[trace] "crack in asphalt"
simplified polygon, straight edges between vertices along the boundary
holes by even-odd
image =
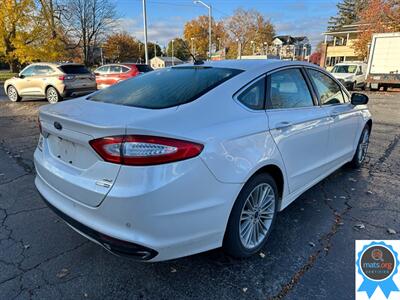
[[[331,227],[329,232],[325,233],[319,240],[319,247],[311,254],[309,256],[305,264],[297,270],[286,284],[282,285],[281,290],[274,296],[268,299],[274,300],[283,299],[296,285],[305,274],[307,272],[314,266],[318,258],[323,254],[328,255],[329,251],[331,247],[331,241],[333,237],[337,232],[341,226],[342,221],[344,217],[353,207],[348,203],[351,199],[350,192],[344,187],[344,191],[346,195],[346,201],[344,201],[345,208],[341,211],[339,211],[332,206],[328,201],[328,194],[325,188],[325,184],[330,180],[326,178],[320,185],[324,198],[324,203],[332,212],[333,219],[334,221]]]

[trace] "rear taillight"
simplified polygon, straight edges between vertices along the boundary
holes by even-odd
[[[62,75],[57,78],[61,81],[71,81],[75,80],[75,75]]]
[[[204,146],[200,144],[186,141],[169,138],[151,136],[137,135],[130,135],[128,136],[116,136],[108,137],[92,140],[89,143],[93,148],[105,161],[115,163],[127,165],[135,165],[139,166],[160,164],[178,161],[194,157],[200,154]]]

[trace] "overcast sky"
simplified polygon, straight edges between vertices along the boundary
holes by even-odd
[[[234,10],[240,7],[246,9],[255,9],[261,12],[265,17],[270,18],[276,29],[277,34],[285,34],[297,36],[305,35],[311,40],[313,47],[324,37],[320,34],[325,31],[329,17],[336,14],[336,0],[246,0],[202,0],[212,5],[213,11],[213,17],[217,20],[221,20],[232,14]],[[156,41],[161,45],[166,45],[167,41],[175,37],[182,36],[184,23],[200,15],[208,13],[207,9],[201,5],[195,4],[190,0],[147,0],[148,26],[148,35],[150,41]],[[142,0],[117,0],[117,11],[118,15],[121,19],[118,29],[127,31],[133,34],[138,39],[143,40]]]

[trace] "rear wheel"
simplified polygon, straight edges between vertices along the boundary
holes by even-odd
[[[360,168],[364,161],[366,156],[369,144],[370,129],[369,125],[366,125],[363,130],[358,144],[356,152],[351,162],[351,165],[356,168]]]
[[[21,98],[18,93],[18,92],[14,86],[9,86],[7,89],[7,95],[10,101],[14,102],[18,102],[22,99]]]
[[[59,94],[58,91],[53,87],[51,86],[47,88],[46,93],[46,98],[49,103],[54,104],[62,100],[62,98]]]
[[[277,187],[273,178],[268,174],[261,173],[256,175],[247,182],[240,193],[233,207],[228,223],[224,239],[223,246],[224,250],[229,254],[235,257],[241,258],[250,256],[256,253],[264,246],[273,227],[277,213],[278,195]]]

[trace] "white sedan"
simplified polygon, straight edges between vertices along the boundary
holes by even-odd
[[[362,164],[366,155],[372,123],[371,115],[367,108],[368,97],[358,93],[350,95],[344,87],[326,71],[308,63],[273,60],[228,60],[224,61],[190,64],[159,70],[123,82],[89,96],[42,107],[39,116],[41,134],[34,158],[37,173],[35,184],[46,203],[75,230],[113,253],[149,261],[159,261],[190,255],[222,246],[226,252],[235,257],[247,257],[259,251],[265,244],[273,226],[277,214],[308,189],[348,162],[357,168]]]

